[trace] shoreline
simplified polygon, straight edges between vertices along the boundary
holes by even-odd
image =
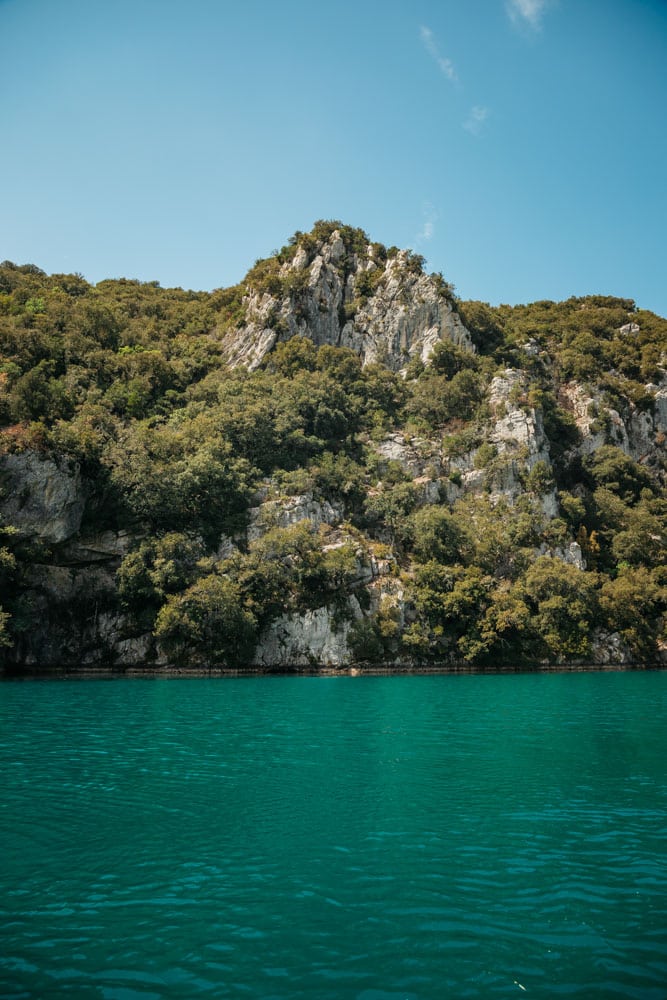
[[[275,668],[257,667],[224,668],[220,667],[200,667],[190,668],[173,666],[157,667],[76,667],[58,666],[18,668],[14,667],[0,669],[0,681],[57,680],[186,679],[220,678],[225,679],[260,677],[327,677],[404,676],[437,676],[540,674],[573,673],[650,672],[667,671],[667,663],[600,664],[596,663],[573,664],[561,663],[486,666],[467,663],[415,666],[400,665],[354,665],[335,667],[300,666]]]

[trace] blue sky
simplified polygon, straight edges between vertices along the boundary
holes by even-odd
[[[667,3],[644,0],[361,0],[315,3],[310,0],[187,0],[0,0],[0,89],[2,93],[0,259],[34,263],[48,271],[80,271],[91,281],[121,276],[204,289],[234,284],[253,263],[320,218],[337,218],[366,230],[373,240],[415,248],[467,298],[513,303],[597,292],[634,297],[640,306],[667,313]]]

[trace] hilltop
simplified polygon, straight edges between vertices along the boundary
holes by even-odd
[[[0,264],[0,508],[3,536],[0,552],[0,636],[5,670],[66,666],[290,669],[306,666],[578,663],[655,664],[665,662],[666,550],[667,320],[637,307],[633,300],[599,295],[513,306],[460,301],[442,274],[427,275],[421,256],[372,242],[361,229],[323,221],[253,266],[239,286],[197,293],[119,278],[90,285],[78,274],[46,274],[33,265]]]

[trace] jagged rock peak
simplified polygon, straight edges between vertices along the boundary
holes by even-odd
[[[310,233],[296,232],[287,245],[269,258],[257,261],[242,284],[242,303],[236,327],[222,331],[229,364],[255,369],[276,344],[297,335],[309,337],[315,344],[348,347],[358,353],[364,364],[379,362],[399,372],[414,356],[426,360],[437,342],[445,339],[474,352],[472,341],[456,310],[453,288],[438,274],[428,275],[423,271],[424,258],[412,252],[371,242],[365,232],[337,222],[317,222]]]

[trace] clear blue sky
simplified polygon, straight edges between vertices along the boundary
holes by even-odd
[[[320,218],[339,218],[387,244],[414,247],[467,298],[514,303],[593,292],[634,297],[640,306],[667,314],[667,4],[663,0],[255,0],[0,0],[1,183],[0,257],[54,271],[80,271],[91,281],[122,276],[204,290],[236,283],[253,263]]]

